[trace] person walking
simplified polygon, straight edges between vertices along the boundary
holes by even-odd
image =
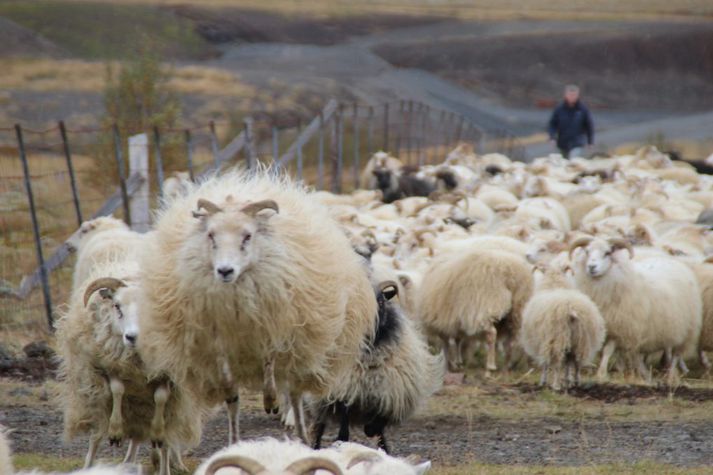
[[[564,92],[564,100],[554,110],[548,124],[548,131],[551,143],[556,145],[563,157],[570,158],[581,156],[585,146],[592,146],[594,137],[594,127],[592,117],[588,109],[579,98],[580,92],[576,85],[566,85]]]

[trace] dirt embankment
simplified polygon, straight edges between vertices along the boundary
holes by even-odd
[[[486,92],[519,106],[543,105],[544,99],[558,96],[564,83],[577,83],[581,85],[589,102],[594,108],[637,109],[704,110],[713,106],[713,25],[645,26],[598,30],[590,28],[560,33],[521,33],[493,36],[486,35],[463,39],[449,39],[444,41],[379,45],[374,51],[396,66],[426,69],[481,93]]]

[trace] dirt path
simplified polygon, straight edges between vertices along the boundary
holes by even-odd
[[[641,421],[601,420],[590,417],[526,417],[521,420],[503,419],[479,411],[466,411],[462,415],[455,409],[452,414],[446,414],[417,417],[401,427],[391,430],[390,439],[394,452],[404,455],[417,452],[439,464],[456,464],[476,460],[483,463],[530,465],[583,465],[648,460],[680,466],[713,465],[713,424],[708,421]],[[0,423],[13,429],[11,436],[16,452],[37,452],[62,456],[83,456],[86,440],[78,440],[65,446],[61,442],[62,423],[60,413],[50,408],[21,406],[0,408]],[[666,391],[648,387],[619,387],[595,385],[575,391],[571,396],[584,400],[595,400],[635,405],[638,401],[655,399],[662,404],[666,399]],[[248,439],[269,435],[281,437],[282,433],[277,417],[269,417],[255,408],[249,408],[241,415],[241,437]],[[201,458],[220,448],[227,438],[226,422],[222,413],[206,426],[202,445],[191,454]],[[523,384],[514,386],[498,387],[484,397],[493,398],[504,406],[511,405],[516,412],[523,401],[539,391],[534,385]],[[676,396],[685,401],[707,401],[713,399],[713,389],[700,390],[683,390]],[[104,443],[101,457],[121,457],[123,449],[110,448]],[[351,434],[359,441],[369,444],[357,429]],[[449,394],[443,394],[441,404],[451,402]]]

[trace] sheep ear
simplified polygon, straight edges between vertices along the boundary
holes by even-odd
[[[379,286],[380,291],[384,296],[387,300],[391,300],[398,295],[398,288],[397,284],[392,280],[382,282]]]
[[[399,274],[398,277],[399,281],[402,285],[404,288],[408,288],[412,286],[414,284],[413,283],[410,277],[404,274]]]

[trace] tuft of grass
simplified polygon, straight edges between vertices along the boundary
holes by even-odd
[[[446,467],[434,467],[429,473],[436,475],[460,475],[464,474],[475,475],[508,475],[512,474],[525,475],[529,474],[538,475],[592,475],[596,474],[609,475],[646,475],[654,473],[664,475],[705,474],[710,473],[710,469],[706,467],[689,468],[676,467],[649,461],[642,461],[630,465],[620,464],[613,464],[601,465],[556,467],[550,466],[520,466],[473,463]]]

